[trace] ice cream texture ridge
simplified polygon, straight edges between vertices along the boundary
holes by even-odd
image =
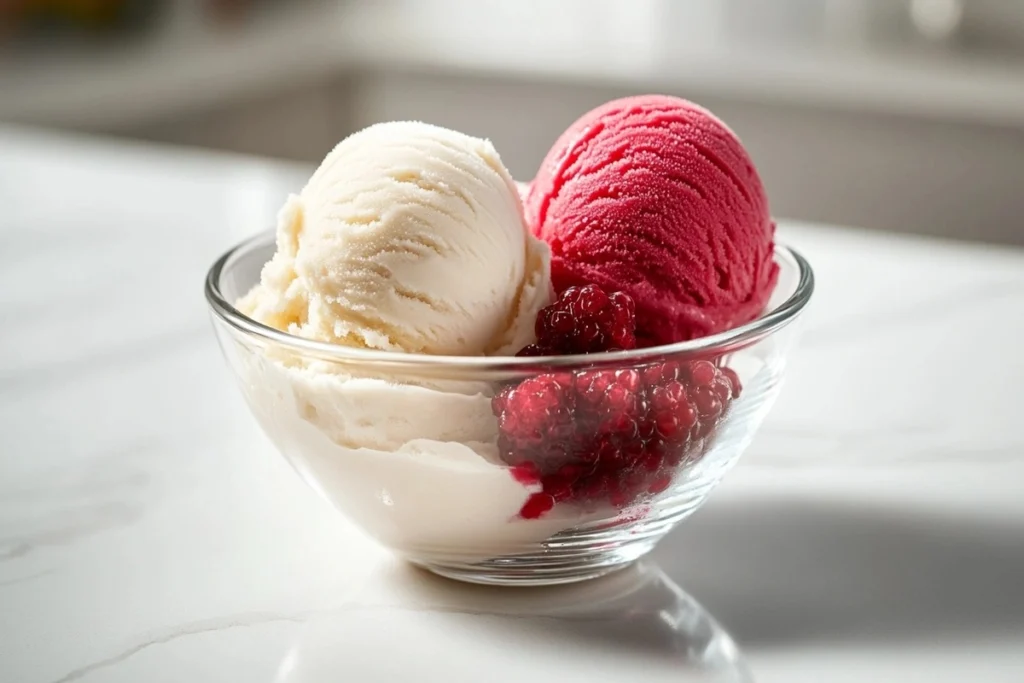
[[[760,316],[775,285],[774,230],[765,192],[753,163],[736,136],[711,113],[683,99],[645,95],[611,102],[584,115],[556,141],[532,183],[516,184],[490,141],[421,122],[382,122],[352,134],[332,149],[298,194],[289,195],[278,215],[275,252],[255,286],[235,303],[240,312],[261,324],[303,338],[350,348],[439,356],[500,356],[589,353],[666,344],[720,332]],[[593,434],[626,434],[631,420],[650,425],[641,457],[648,472],[635,485],[650,493],[666,490],[674,466],[698,455],[741,384],[733,371],[707,363],[665,365],[641,373],[540,375],[517,384],[459,379],[417,379],[407,374],[268,351],[255,352],[240,368],[245,395],[265,431],[308,481],[351,519],[391,548],[412,554],[424,548],[480,559],[516,552],[577,524],[622,512],[590,497],[610,486],[623,498],[615,467],[561,484],[566,468],[548,471],[532,459],[536,420],[561,420],[560,431],[576,429],[579,449],[594,449]]]

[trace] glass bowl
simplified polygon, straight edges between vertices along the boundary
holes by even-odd
[[[745,450],[777,396],[798,320],[814,289],[811,267],[796,251],[777,245],[778,284],[766,312],[753,322],[714,336],[662,347],[582,356],[540,357],[442,357],[356,349],[308,340],[262,325],[239,312],[232,303],[254,286],[276,246],[270,231],[240,244],[218,259],[207,274],[206,292],[218,341],[259,424],[304,480],[367,534],[408,560],[444,576],[479,583],[526,585],[563,583],[595,577],[625,566],[649,552],[673,527],[695,511]]]

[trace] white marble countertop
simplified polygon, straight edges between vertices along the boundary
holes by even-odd
[[[613,579],[563,590],[507,591],[471,588],[426,577],[396,564],[305,488],[257,430],[222,363],[206,317],[201,285],[206,266],[228,245],[268,225],[285,192],[301,183],[303,170],[241,158],[57,137],[0,129],[0,505],[0,680],[12,683],[214,681],[507,681],[743,680],[743,669],[699,672],[674,636],[677,620],[705,618],[679,587],[697,599],[733,636],[754,679],[769,683],[840,681],[1024,681],[1024,359],[1024,253],[816,226],[783,225],[781,236],[809,255],[820,284],[784,394],[746,457],[704,509],[666,540],[651,560]],[[721,654],[734,657],[725,635],[712,631]]]

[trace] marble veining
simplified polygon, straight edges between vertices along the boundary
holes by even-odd
[[[48,575],[58,570],[55,566],[50,568],[41,570],[30,573],[26,575],[16,577],[0,581],[0,589],[1,589],[7,586],[13,586],[20,583],[37,579]]]
[[[305,169],[247,159],[0,128],[0,318],[0,634],[0,681],[15,683],[178,681],[534,681],[538,672],[565,681],[680,680],[786,682],[1024,680],[1024,488],[1023,363],[1018,342],[1024,335],[1024,252],[782,221],[779,236],[811,258],[820,283],[781,397],[747,456],[701,511],[664,542],[651,559],[607,580],[565,589],[502,591],[447,583],[397,563],[306,490],[259,432],[219,358],[202,297],[204,270],[226,247],[272,223],[277,205],[301,183]]]
[[[250,614],[210,619],[179,625],[166,629],[161,633],[150,634],[135,644],[116,654],[82,666],[57,679],[53,683],[67,683],[71,681],[80,680],[99,670],[114,666],[149,648],[169,643],[175,640],[205,633],[219,632],[231,629],[249,627],[254,625],[281,622],[302,623],[308,615],[286,615],[263,613]]]

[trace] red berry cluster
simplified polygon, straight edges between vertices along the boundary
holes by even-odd
[[[740,383],[734,371],[703,360],[684,363],[668,361],[641,368],[580,371],[537,375],[500,391],[491,402],[499,427],[498,446],[503,460],[513,467],[513,475],[524,484],[541,484],[542,490],[531,495],[519,513],[526,519],[541,517],[558,502],[589,504],[604,500],[621,509],[645,495],[659,493],[669,487],[674,471],[682,463],[700,458],[705,438],[713,432],[729,403],[740,393]],[[595,311],[613,311],[601,319],[615,323],[618,310],[631,313],[625,332],[599,322],[597,334],[590,325],[596,316],[578,315],[570,319],[578,323],[574,330],[552,313],[540,314],[537,330],[554,330],[554,334],[538,335],[543,348],[594,348],[603,344],[616,348],[632,348],[621,343],[632,339],[632,303],[627,295],[615,294],[608,296],[598,288],[587,287],[568,292],[568,306],[561,300],[553,308],[556,312],[579,306],[580,297],[606,302]]]
[[[628,350],[636,347],[635,328],[635,308],[632,298],[621,292],[608,294],[594,284],[581,287],[572,287],[564,291],[556,302],[540,311],[536,319],[535,330],[538,341],[522,349],[517,355],[523,356],[584,354],[617,350]]]

